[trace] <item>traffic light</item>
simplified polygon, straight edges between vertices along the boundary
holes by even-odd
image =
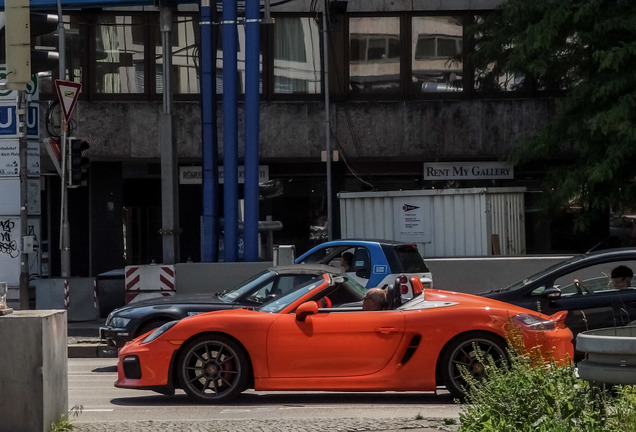
[[[56,30],[58,25],[58,15],[42,13],[30,13],[29,0],[5,0],[4,26],[2,28],[4,32],[6,58],[5,59],[7,71],[6,82],[6,88],[17,90],[24,90],[31,81],[32,73],[50,70],[56,67],[59,59],[59,54],[55,51],[57,46],[38,47],[32,48],[32,39],[38,36],[43,36]]]
[[[42,72],[52,70],[58,67],[59,61],[59,55],[58,48],[59,44],[57,31],[58,27],[58,15],[45,13],[34,13],[30,13],[31,29],[30,35],[31,37],[31,69],[32,73]]]
[[[87,184],[88,176],[89,159],[84,156],[90,147],[90,143],[87,139],[75,138],[69,138],[68,147],[68,187],[75,187],[84,186]]]

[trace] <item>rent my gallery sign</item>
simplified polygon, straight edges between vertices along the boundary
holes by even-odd
[[[514,179],[514,173],[513,166],[503,162],[432,162],[424,164],[424,180],[469,180],[492,179]]]

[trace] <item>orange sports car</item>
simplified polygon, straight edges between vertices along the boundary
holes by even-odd
[[[170,395],[179,387],[196,401],[212,403],[226,402],[247,389],[279,391],[315,390],[326,391],[434,391],[442,384],[455,396],[463,396],[465,383],[459,370],[464,367],[477,378],[483,373],[482,359],[491,356],[499,362],[506,356],[506,337],[512,327],[518,328],[527,349],[539,347],[542,353],[560,363],[568,363],[573,355],[572,332],[564,326],[565,311],[549,316],[498,301],[467,294],[423,288],[418,277],[411,278],[412,289],[422,294],[401,305],[400,278],[387,289],[388,308],[384,310],[366,311],[360,306],[367,290],[347,281],[346,277],[325,274],[323,279],[306,284],[257,309],[240,309],[210,312],[171,322],[130,342],[119,351],[117,387],[147,389]]]

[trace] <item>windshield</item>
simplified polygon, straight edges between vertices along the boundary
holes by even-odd
[[[545,275],[552,272],[557,269],[564,266],[581,259],[581,256],[576,256],[569,259],[558,263],[551,266],[545,269],[513,284],[501,290],[502,291],[512,291],[518,289],[527,285],[541,278]]]
[[[259,311],[263,312],[278,313],[290,304],[322,284],[326,282],[323,278],[319,280],[313,281],[303,285],[299,285],[294,291],[275,300],[260,308]]]
[[[228,291],[225,291],[218,295],[218,298],[223,301],[229,303],[234,302],[238,298],[247,293],[252,291],[256,287],[264,283],[275,275],[275,273],[269,270],[267,270],[255,276],[251,279],[246,282],[245,281]]]

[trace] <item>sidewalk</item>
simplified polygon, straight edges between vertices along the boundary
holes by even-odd
[[[99,338],[99,327],[104,325],[105,317],[94,321],[71,322],[67,322],[68,338],[67,342],[68,346],[68,358],[116,358],[116,352],[108,347],[105,343],[101,342]]]

